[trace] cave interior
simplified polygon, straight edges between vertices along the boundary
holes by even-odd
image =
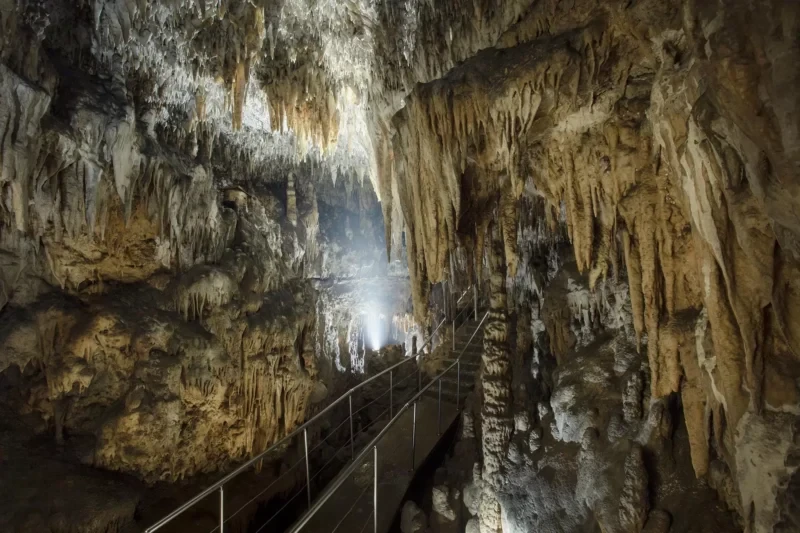
[[[800,525],[800,1],[778,0],[0,0],[0,495],[0,530],[24,533],[138,533],[205,487],[266,450],[271,454],[230,488],[228,533],[262,531],[276,511],[287,511],[266,531],[284,531],[304,512],[306,473],[288,467],[304,458],[300,441],[274,447],[359,383],[349,437],[331,423],[309,432],[317,495],[374,434],[378,422],[451,361],[458,345],[474,355],[447,448],[420,471],[392,517],[392,530],[407,533],[798,533]],[[213,531],[218,524],[213,500],[184,513],[173,531]],[[385,386],[369,380],[400,362],[387,406]],[[348,416],[345,403],[330,411],[337,422]]]

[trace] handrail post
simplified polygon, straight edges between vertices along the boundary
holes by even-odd
[[[438,395],[437,428],[437,436],[441,436],[441,412],[442,390],[442,379],[440,376],[438,379]]]
[[[478,300],[477,285],[473,283],[473,289],[474,311],[474,319],[478,321]]]
[[[223,533],[224,523],[225,522],[224,517],[224,491],[223,486],[219,486],[219,525],[220,533]]]
[[[456,405],[457,412],[460,408],[460,356],[458,360],[457,358],[457,384]]]
[[[353,414],[352,397],[351,393],[348,398],[349,398],[349,410],[350,432],[351,456],[351,458],[355,458],[354,441],[354,429]]]
[[[453,320],[452,333],[452,349],[454,353],[456,349],[456,323],[455,316]]]
[[[412,455],[411,470],[413,473],[415,466],[415,457],[416,435],[416,431],[417,409],[417,402],[415,401],[413,405],[412,426]]]
[[[418,391],[422,390],[421,389],[421,364],[420,357],[418,357],[417,348],[416,336],[412,336],[412,355],[415,359],[417,364],[418,382]]]
[[[374,484],[373,493],[373,515],[374,533],[378,533],[378,463],[378,449],[376,444],[373,448],[374,475],[374,479],[373,484]]]
[[[390,370],[389,377],[390,382],[389,399],[390,403],[389,407],[390,415],[390,421],[393,417],[393,370]]]
[[[309,457],[308,448],[308,435],[307,428],[304,428],[304,437],[305,459],[306,472],[307,486],[307,495],[309,508],[311,504],[311,496],[310,473]]]

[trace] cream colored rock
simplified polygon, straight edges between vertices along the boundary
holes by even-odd
[[[433,511],[445,521],[454,521],[456,518],[456,513],[449,501],[450,491],[448,487],[443,485],[433,487],[431,495],[432,501]]]
[[[469,513],[473,516],[477,515],[479,511],[483,488],[483,483],[481,477],[480,465],[476,463],[473,466],[472,481],[465,486],[463,492],[463,502]]]
[[[478,513],[481,533],[495,533],[500,527],[500,506],[495,493],[501,484],[500,473],[501,465],[506,456],[506,452],[514,422],[510,412],[510,361],[507,342],[508,328],[506,310],[505,267],[502,242],[499,238],[492,238],[490,253],[491,280],[490,289],[490,310],[484,332],[484,350],[482,358],[483,371],[481,377],[484,397],[481,413],[481,426],[483,461],[481,477],[483,484],[480,506]],[[499,234],[501,228],[494,228]]]

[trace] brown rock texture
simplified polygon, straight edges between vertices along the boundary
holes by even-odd
[[[371,319],[395,342],[417,337],[437,320],[444,288],[488,287],[489,311],[474,423],[481,449],[481,510],[471,524],[483,531],[692,530],[686,512],[675,512],[692,497],[712,509],[702,527],[734,527],[749,532],[789,531],[800,519],[795,504],[800,394],[800,5],[796,0],[444,0],[439,1],[191,0],[164,3],[139,0],[0,0],[0,415],[15,432],[51,438],[78,462],[152,483],[170,483],[225,468],[264,449],[304,421],[327,394],[336,394],[364,372]],[[133,505],[121,489],[105,522],[120,524]]]
[[[696,475],[707,474],[710,454],[727,462],[740,489],[756,481],[733,464],[748,453],[742,441],[754,438],[785,458],[792,432],[752,434],[753,416],[770,426],[797,409],[797,347],[791,332],[800,326],[792,313],[793,281],[798,278],[797,169],[797,69],[784,61],[798,50],[797,5],[791,2],[537,2],[494,43],[435,80],[417,87],[394,119],[394,182],[410,231],[409,263],[416,304],[425,298],[424,283],[444,278],[453,248],[473,249],[481,259],[486,220],[514,221],[525,197],[542,197],[552,230],[565,225],[578,271],[587,273],[590,291],[610,275],[627,277],[637,349],[647,354],[650,395],[655,399],[680,393]],[[559,367],[574,344],[564,308],[555,304],[544,321]],[[755,501],[756,513],[743,521],[747,530],[769,531],[778,516]],[[517,226],[511,221],[505,253],[510,276],[519,265]],[[785,480],[795,467],[786,466],[777,477]]]

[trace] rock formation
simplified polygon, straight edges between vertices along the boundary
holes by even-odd
[[[85,481],[92,495],[101,478],[120,483],[95,524],[53,503],[50,518],[22,516],[36,496],[22,494],[7,530],[64,530],[65,519],[78,531],[118,531],[134,518],[140,483],[169,485],[228,468],[276,442],[365,371],[368,352],[385,342],[409,342],[430,327],[446,298],[442,288],[477,285],[489,298],[483,365],[469,414],[478,476],[463,494],[471,530],[500,531],[792,531],[797,528],[800,343],[800,7],[794,0],[444,0],[440,1],[186,0],[181,2],[0,0],[0,424],[12,435],[4,445],[27,464],[55,454],[69,459],[47,467]],[[91,509],[94,496],[73,509]],[[701,504],[709,511],[692,523]]]
[[[417,86],[395,118],[394,173],[390,176],[414,238],[409,259],[415,303],[425,298],[425,283],[446,277],[453,248],[473,250],[480,269],[490,218],[511,229],[503,234],[510,278],[523,269],[517,290],[529,292],[541,318],[560,380],[570,371],[586,381],[588,368],[571,370],[570,355],[592,340],[592,329],[619,328],[620,310],[600,299],[610,279],[626,279],[635,352],[646,355],[650,402],[680,401],[695,475],[707,477],[711,462],[721,462],[732,482],[714,482],[748,531],[770,531],[779,521],[779,510],[767,501],[784,491],[795,468],[788,460],[793,445],[796,402],[793,284],[798,279],[796,193],[791,176],[797,173],[797,99],[791,87],[799,72],[782,61],[797,50],[797,6],[788,2],[713,2],[639,2],[541,2],[531,5],[490,48],[478,52],[436,80]],[[564,227],[573,250],[576,270],[587,274],[586,293],[568,289],[567,298],[541,298],[542,282],[548,283],[546,269],[537,278],[519,256],[537,234],[536,223],[524,228],[520,212],[537,201],[553,237]],[[583,443],[587,429],[605,428],[605,407],[577,403],[578,384],[565,388],[557,382],[550,398],[556,440]],[[635,420],[639,414],[640,376],[629,376],[622,420]],[[643,511],[620,509],[618,518],[600,518],[629,531],[644,526]],[[777,470],[762,478],[743,463],[766,465],[767,448]],[[596,515],[612,515],[590,500],[586,502]],[[540,414],[551,416],[546,402]],[[484,452],[484,465],[494,461]],[[596,481],[587,490],[598,492]]]
[[[506,290],[505,285],[506,274],[500,237],[500,228],[494,228],[489,258],[490,270],[490,308],[485,327],[481,379],[483,394],[481,413],[481,427],[483,470],[481,478],[485,482],[479,511],[481,533],[494,533],[500,530],[500,509],[496,492],[501,485],[502,473],[501,468],[513,424],[510,414],[511,389],[510,384],[510,359],[507,342]]]
[[[148,484],[171,483],[227,468],[263,450],[302,423],[325,398],[362,373],[367,333],[361,316],[369,309],[390,327],[398,319],[404,327],[384,336],[405,340],[408,294],[402,264],[386,264],[380,208],[356,148],[323,157],[319,148],[299,146],[315,136],[314,146],[334,143],[336,125],[310,127],[296,142],[265,127],[264,97],[250,95],[253,72],[275,30],[265,25],[265,8],[237,2],[199,2],[190,6],[104,2],[82,7],[71,2],[0,2],[0,250],[0,380],[3,425],[23,439],[48,435],[62,448],[40,450],[39,455],[65,454],[73,462],[129,475]],[[142,490],[122,487],[90,528],[91,518],[70,510],[66,528],[82,531],[116,531],[128,526]],[[46,527],[60,529],[62,508],[29,510],[22,497],[6,505],[4,530]],[[92,487],[91,469],[66,468],[68,482]],[[7,460],[33,466],[36,455],[23,453],[24,445],[9,445]],[[335,359],[339,349],[360,356],[361,364]],[[355,279],[368,279],[385,294],[358,288]],[[46,484],[47,471],[35,477]]]

